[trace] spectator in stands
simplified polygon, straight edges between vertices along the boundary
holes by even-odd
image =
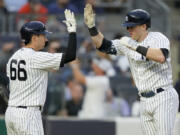
[[[41,0],[41,2],[44,6],[48,7],[51,3],[55,2],[57,0]]]
[[[10,12],[18,12],[19,9],[29,1],[27,0],[4,0],[4,2],[9,13]]]
[[[8,85],[8,79],[6,75],[6,65],[13,52],[15,45],[15,43],[11,41],[8,41],[6,42],[1,45],[0,54],[0,114],[4,114],[5,111],[7,107],[7,103],[8,93],[6,86]]]
[[[121,6],[119,5],[125,1],[128,1],[126,0],[100,0],[101,2],[102,3],[107,4],[111,3],[109,4],[113,4],[116,6]],[[116,4],[117,5],[115,5],[115,4]]]
[[[61,44],[61,41],[57,39],[51,39],[49,42],[48,48],[48,52],[52,53],[63,52],[65,51]]]
[[[3,22],[9,22],[6,20],[8,20],[7,16],[9,12],[8,11],[6,7],[5,8],[4,0],[0,0],[0,17],[1,15],[0,21],[0,25],[1,23],[0,28],[0,33],[6,32],[5,31],[9,28],[6,26],[7,27],[4,26],[6,24]],[[3,24],[4,24],[4,25],[3,25]]]
[[[47,97],[46,103],[44,109],[44,113],[50,115],[56,115],[60,109],[64,108],[65,101],[64,94],[65,87],[63,82],[60,81],[61,71],[51,70],[51,72],[49,72],[48,79]],[[48,52],[50,53],[54,53],[61,52],[61,43],[57,40],[59,39],[51,39],[48,46]]]
[[[78,83],[75,83],[73,87],[72,88],[71,92],[72,98],[66,102],[65,109],[65,116],[78,116],[78,114],[82,107],[83,97],[83,90],[82,86]]]
[[[121,97],[116,97],[114,96],[112,91],[107,91],[106,96],[107,97],[106,100],[106,107],[105,105],[107,112],[107,117],[116,117],[120,116],[123,117],[130,116],[130,107],[127,101]]]
[[[53,53],[60,53],[65,52],[65,50],[66,48],[62,46],[61,41],[60,39],[56,38],[52,38],[48,43],[48,47],[47,45],[48,49],[48,52]],[[56,79],[60,79],[60,74],[59,76],[58,74],[59,78]]]
[[[58,79],[59,79],[60,74],[61,73],[53,71],[55,72],[49,72],[48,83],[47,94],[46,103],[44,109],[44,113],[50,115],[57,115],[59,110],[63,109],[65,104],[64,91],[65,87],[64,83],[59,81]]]
[[[5,91],[7,91],[7,90],[4,86],[0,84],[0,115],[3,114],[4,116],[5,112],[6,108],[7,108],[8,100],[8,95],[6,95]],[[8,94],[8,93],[7,92],[7,94]]]
[[[79,113],[78,116],[84,118],[101,118],[106,116],[105,103],[106,93],[109,89],[110,91],[110,85],[109,78],[105,75],[112,75],[112,69],[111,65],[108,60],[103,59],[99,60],[97,59],[93,59],[91,63],[91,66],[93,70],[94,74],[94,76],[87,76],[82,73],[80,69],[77,61],[70,63],[70,65],[73,71],[73,74],[76,80],[87,87],[83,103],[82,109]]]
[[[84,39],[84,42],[83,40],[78,50],[78,57],[81,62],[82,71],[85,73],[88,73],[91,69],[89,65],[89,60],[96,55],[94,45],[93,47],[91,40],[89,38],[85,38],[87,39]]]
[[[5,6],[4,0],[0,0],[0,12],[1,16],[3,14],[8,14],[8,11],[6,7]]]
[[[88,38],[86,38],[82,43],[78,51],[79,54],[82,55],[96,51],[95,50],[95,49],[92,45],[92,43],[90,39]]]
[[[18,12],[19,14],[23,14],[30,15],[27,19],[30,19],[27,21],[31,20],[35,20],[40,21],[44,23],[46,23],[47,19],[46,13],[47,15],[48,11],[46,7],[42,5],[40,0],[29,0],[28,3],[23,6],[22,7]]]
[[[65,92],[64,95],[65,93],[64,97],[65,95],[65,100],[68,101],[72,99],[72,93],[71,95],[72,91],[72,90],[76,83],[73,77],[71,76],[69,76],[66,82]]]
[[[180,71],[178,74],[178,78],[177,82],[176,82],[174,87],[176,90],[179,96],[179,101],[180,99]],[[180,105],[179,103],[179,107],[178,111],[180,112]]]
[[[70,3],[74,4],[78,9],[79,13],[83,13],[84,11],[83,12],[85,4],[85,0],[70,0]]]
[[[56,0],[56,2],[52,3],[48,8],[48,12],[51,14],[63,14],[65,9],[69,9],[75,13],[78,13],[78,9],[72,4],[68,1],[70,0]]]
[[[8,83],[8,79],[6,75],[6,65],[13,52],[15,47],[15,43],[12,41],[6,41],[6,42],[2,44],[0,51],[0,78],[1,82],[5,87]]]

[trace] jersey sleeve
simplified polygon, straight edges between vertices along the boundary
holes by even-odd
[[[154,35],[154,40],[155,38],[154,43],[155,45],[152,47],[157,48],[164,48],[170,50],[170,42],[168,38],[164,35],[160,33],[156,33],[158,34]]]
[[[62,53],[54,53],[40,52],[36,52],[31,59],[31,64],[32,68],[34,68],[46,70],[50,70],[55,69],[53,70],[58,70],[60,66],[62,58]]]

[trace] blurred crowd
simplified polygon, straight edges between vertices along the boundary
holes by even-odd
[[[9,13],[15,12],[23,14],[34,13],[47,14],[45,13],[54,14],[59,14],[63,13],[66,8],[70,9],[71,10],[75,13],[83,13],[84,6],[86,2],[90,3],[95,6],[95,8],[96,12],[101,13],[102,13],[104,9],[101,7],[108,7],[109,4],[115,7],[116,6],[118,6],[127,1],[128,0],[97,0],[99,1],[93,0],[53,0],[20,0],[16,1],[6,0],[1,0],[0,3],[1,12],[6,13],[6,14]]]
[[[78,61],[76,64],[67,65],[59,71],[53,71],[49,73],[49,78],[46,105],[45,103],[43,114],[48,115],[57,115],[65,117],[70,116],[81,117],[116,117],[139,116],[139,96],[131,78],[128,60],[123,56],[116,57],[104,54],[97,51],[95,49],[88,34],[84,34],[87,30],[84,28],[79,28],[77,33],[78,39],[78,49],[77,53]],[[5,15],[0,20],[1,23],[0,28],[0,100],[0,113],[3,114],[7,106],[8,92],[7,83],[8,85],[8,80],[6,76],[6,64],[8,60],[15,51],[23,45],[18,35],[18,30],[25,21],[34,20],[38,20],[44,22],[47,26],[49,31],[53,31],[53,35],[49,37],[49,45],[43,50],[51,53],[64,52],[66,48],[66,44],[68,37],[65,26],[62,22],[64,14],[64,10],[68,8],[76,14],[82,14],[86,2],[93,4],[96,13],[98,14],[117,13],[125,15],[124,11],[134,8],[146,8],[152,15],[158,13],[162,15],[163,20],[160,18],[156,18],[152,22],[157,23],[156,28],[164,31],[165,34],[169,34],[168,28],[169,24],[167,16],[169,13],[169,9],[163,1],[153,0],[153,2],[146,0],[138,4],[138,0],[0,0],[0,15]],[[8,27],[7,23],[11,23],[17,30],[15,36],[8,35]],[[111,32],[110,34],[112,38],[116,39],[124,36],[124,32]],[[104,26],[104,19],[99,16],[98,21],[99,28],[103,30],[107,26]],[[77,70],[82,74],[78,75],[83,77],[87,80],[86,83],[82,81],[74,74]],[[84,27],[82,17],[78,15],[77,24]],[[9,21],[7,16],[14,14],[13,22]],[[88,109],[90,108],[97,110],[94,112]],[[162,21],[164,25],[159,22]],[[159,6],[153,6],[157,4]]]

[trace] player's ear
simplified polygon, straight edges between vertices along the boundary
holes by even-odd
[[[37,39],[37,35],[32,35],[30,42],[31,41],[36,41]]]
[[[142,25],[143,29],[147,30],[147,26],[148,25],[144,24]]]

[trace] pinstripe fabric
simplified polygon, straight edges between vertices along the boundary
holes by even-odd
[[[124,46],[120,45],[120,44],[119,40],[114,40],[112,41],[119,53],[120,54],[125,54],[128,58],[130,64],[130,68],[136,85],[139,91],[145,91],[154,90],[163,86],[167,86],[172,84],[172,71],[170,61],[170,57],[168,57],[165,63],[161,64],[154,61],[148,60],[145,57],[138,53],[129,49]],[[137,44],[139,45],[147,47],[156,48],[166,48],[169,50],[170,50],[170,46],[169,41],[165,36],[158,32],[150,32],[143,42]]]
[[[56,70],[59,69],[62,56],[62,53],[54,53],[54,54],[43,52],[34,51],[33,49],[29,48],[21,48],[11,57],[7,65],[7,76],[9,77],[10,85],[9,83],[10,94],[8,104],[8,108],[5,115],[6,124],[8,135],[44,135],[43,130],[41,116],[41,112],[37,106],[41,106],[43,107],[45,102],[47,89],[48,71],[54,69]],[[17,108],[17,106],[27,106],[27,108]]]
[[[178,110],[178,105],[179,101],[178,100],[178,96],[176,90],[172,87],[170,88],[166,88],[164,92],[159,93],[155,96],[151,98],[146,99],[141,97],[141,124],[143,131],[144,135],[173,135],[173,132],[176,114]]]
[[[53,54],[42,52],[37,52],[32,49],[28,48],[23,48],[19,50],[10,58],[10,59],[7,65],[7,76],[10,78],[10,63],[12,59],[16,59],[17,61],[21,60],[25,60],[26,64],[27,65],[22,65],[21,67],[25,69],[27,73],[27,79],[26,81],[12,80],[10,79],[10,96],[8,104],[10,106],[39,106],[39,105],[43,106],[45,101],[46,96],[48,73],[47,71],[51,69],[59,69],[60,63],[61,58],[62,54]],[[17,71],[17,65],[13,64],[12,67],[16,68]]]
[[[8,107],[7,112],[6,110],[6,115],[5,119],[7,131],[8,135],[42,135],[44,134],[42,122],[41,115],[41,113],[39,109],[35,107],[31,107],[27,109],[12,107]]]
[[[174,89],[172,85],[173,81],[172,80],[172,75],[171,60],[170,55],[163,64],[150,60],[138,53],[125,47],[125,46],[121,45],[119,40],[111,40],[116,49],[119,54],[123,54],[127,56],[129,61],[132,74],[134,80],[139,92],[152,91],[156,93],[156,89],[163,88],[165,91],[156,94],[155,96],[148,98],[141,97],[141,111],[140,109],[141,117],[141,124],[143,131],[143,135],[173,135],[173,132],[176,114],[178,110],[179,100],[177,93]],[[166,48],[170,51],[170,44],[168,39],[162,34],[158,32],[149,32],[146,38],[141,42],[136,44],[146,47],[155,48]]]

